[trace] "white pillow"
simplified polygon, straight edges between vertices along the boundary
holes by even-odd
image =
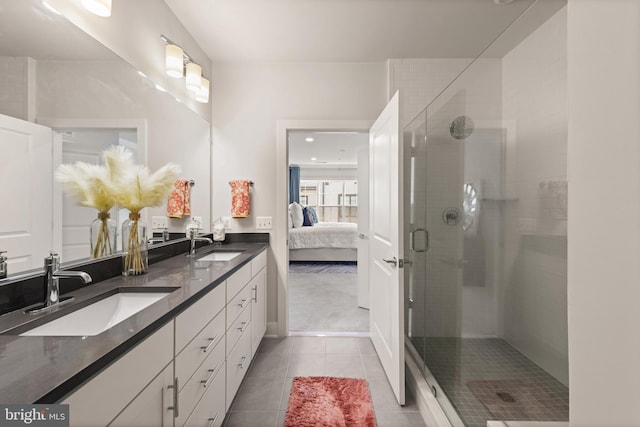
[[[303,216],[302,207],[301,205],[295,202],[294,202],[290,204],[289,209],[291,216],[293,224],[293,227],[296,228],[302,227],[304,220]]]
[[[293,222],[291,214],[291,211],[289,211],[288,214],[288,226],[290,229],[293,228]]]

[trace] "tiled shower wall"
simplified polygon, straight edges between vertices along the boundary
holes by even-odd
[[[568,380],[567,307],[567,121],[567,14],[566,6],[503,58],[503,115],[506,126],[513,125],[511,136],[508,140],[506,175],[509,194],[517,196],[517,200],[505,203],[505,243],[504,282],[501,319],[503,337],[515,347],[566,385]]]
[[[3,76],[0,80],[0,113],[25,120],[29,120],[28,108],[29,90],[29,74],[30,64],[34,61],[24,57],[8,57],[0,56],[0,76]]]

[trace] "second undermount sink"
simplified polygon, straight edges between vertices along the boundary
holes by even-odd
[[[128,290],[109,295],[89,305],[20,334],[20,336],[93,336],[101,333],[130,317],[163,298],[177,288],[167,288],[161,290],[134,292]]]
[[[228,251],[230,252],[214,252],[206,255],[196,260],[198,261],[228,261],[242,254],[242,252],[234,252]]]

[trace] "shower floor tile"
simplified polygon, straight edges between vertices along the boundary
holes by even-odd
[[[432,338],[412,337],[411,341],[444,392],[462,420],[467,427],[485,427],[488,420],[568,421],[569,413],[569,393],[568,388],[503,340],[498,338],[483,339],[438,337]],[[425,344],[427,350],[425,359]]]

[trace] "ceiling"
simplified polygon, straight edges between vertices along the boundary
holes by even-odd
[[[517,0],[508,4],[498,5],[492,0],[164,0],[213,62],[259,61],[294,62],[378,62],[393,58],[475,57],[517,18],[535,0]],[[551,3],[559,0],[537,0]]]
[[[294,131],[289,133],[289,164],[310,168],[327,167],[332,167],[353,168],[357,167],[357,154],[360,149],[368,147],[369,137],[368,132],[332,132]],[[306,138],[312,138],[314,141],[307,141]]]

